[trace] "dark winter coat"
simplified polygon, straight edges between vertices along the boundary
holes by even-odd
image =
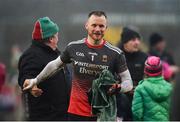
[[[28,92],[23,94],[25,103],[25,109],[27,113],[25,113],[29,116],[28,119],[31,120],[67,120],[67,112],[69,101],[70,83],[68,74],[68,70],[65,68],[63,68],[51,77],[40,83],[39,82],[38,88],[42,89],[43,91],[42,95],[38,97],[34,97]],[[53,50],[48,46],[44,44],[37,41],[32,41],[32,45],[26,50],[20,58],[18,67],[19,71],[19,75],[18,82],[21,88],[22,88],[25,79],[29,79],[34,78],[39,74],[46,65],[49,62],[57,58],[60,54],[61,53],[57,50]]]
[[[127,65],[131,75],[133,82],[133,86],[137,86],[139,81],[141,81],[143,79],[144,73],[144,64],[147,57],[147,53],[146,55],[145,53],[140,51],[132,53],[129,53],[124,51],[126,59]]]

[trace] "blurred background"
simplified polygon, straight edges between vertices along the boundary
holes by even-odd
[[[60,29],[59,38],[59,47],[62,51],[68,43],[72,41],[81,39],[86,37],[86,32],[84,28],[84,24],[87,18],[89,12],[96,10],[101,10],[105,11],[108,17],[109,27],[106,33],[105,38],[115,45],[119,42],[120,38],[120,34],[123,26],[128,26],[134,29],[141,33],[143,44],[142,48],[145,52],[148,51],[148,45],[149,35],[153,32],[158,32],[164,37],[167,42],[167,49],[173,54],[176,64],[180,66],[180,53],[180,39],[180,1],[178,0],[98,0],[32,0],[0,0],[0,61],[6,65],[6,78],[7,82],[11,82],[10,86],[14,88],[17,84],[17,64],[19,57],[24,50],[31,44],[31,36],[34,24],[37,19],[41,17],[48,16],[55,22],[59,25]],[[16,104],[18,107],[19,114],[18,111],[15,116],[15,119],[20,119],[23,117],[21,105],[20,100],[20,90],[16,95]],[[178,74],[176,80],[180,80]],[[18,91],[17,89],[14,90]]]

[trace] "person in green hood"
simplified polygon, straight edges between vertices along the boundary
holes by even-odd
[[[140,81],[138,85],[135,90],[135,92],[133,98],[132,108],[133,116],[133,120],[138,121],[168,121],[169,119],[170,98],[172,90],[172,88],[171,84],[164,80],[164,79],[162,76],[162,63],[159,57],[153,56],[149,56],[145,62],[145,66],[144,71],[145,76],[144,80]]]

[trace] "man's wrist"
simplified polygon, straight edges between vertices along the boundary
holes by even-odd
[[[38,80],[39,79],[35,78],[33,80],[32,78],[33,85],[37,85],[38,84]]]

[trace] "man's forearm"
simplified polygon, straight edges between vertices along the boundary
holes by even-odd
[[[52,61],[48,63],[45,67],[35,79],[36,79],[36,84],[37,84],[43,80],[49,77],[53,74],[59,70],[59,68],[62,68],[63,64],[63,63],[60,58],[60,55],[59,57]]]
[[[127,92],[131,90],[132,90],[133,86],[132,80],[128,69],[127,70],[121,73],[119,73],[119,74],[121,78],[122,83],[121,84],[121,92]]]

